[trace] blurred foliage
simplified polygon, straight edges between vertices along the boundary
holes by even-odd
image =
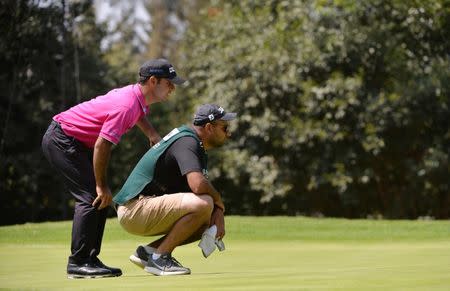
[[[0,44],[0,83],[2,95],[0,100],[1,132],[0,163],[0,208],[1,224],[20,223],[20,222],[67,218],[72,210],[71,202],[66,196],[59,178],[42,155],[40,143],[53,115],[79,102],[97,95],[104,90],[107,67],[102,60],[98,44],[103,37],[102,29],[95,24],[95,17],[90,1],[78,1],[68,5],[64,1],[59,3],[21,0],[19,1],[0,1],[0,29],[2,37]]]
[[[148,2],[146,7],[153,17],[149,29],[150,41],[145,48],[136,38],[132,9],[124,11],[112,31],[96,21],[92,0],[68,1],[8,0],[0,2],[0,87],[0,200],[1,224],[70,218],[73,206],[57,175],[41,154],[40,141],[53,115],[78,103],[118,87],[136,82],[138,66],[149,57],[166,57],[174,64],[179,74],[189,79],[187,86],[179,87],[168,103],[152,105],[149,119],[162,135],[181,123],[189,122],[197,105],[211,101],[239,114],[238,120],[232,123],[233,138],[227,146],[210,152],[210,177],[223,195],[229,214],[271,215],[276,214],[360,217],[415,218],[422,216],[450,218],[450,208],[448,151],[450,147],[449,119],[450,5],[446,0],[428,1],[373,0],[237,1],[177,0]],[[115,193],[148,147],[148,140],[136,129],[132,129],[114,149],[109,169],[110,185]],[[105,47],[100,45],[106,38],[111,42]]]
[[[183,63],[191,81],[187,94],[191,101],[186,110],[201,102],[214,102],[239,113],[239,119],[234,126],[233,140],[225,151],[216,151],[211,157],[219,167],[214,168],[215,183],[223,192],[230,214],[322,214],[328,216],[361,217],[380,214],[389,218],[415,218],[426,215],[444,218],[450,215],[448,151],[449,147],[449,93],[450,9],[448,1],[311,1],[229,1],[204,11],[202,26],[189,31],[184,49],[188,62]]]

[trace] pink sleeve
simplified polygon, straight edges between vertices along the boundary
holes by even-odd
[[[118,144],[120,140],[122,135],[127,132],[130,128],[134,126],[133,119],[131,115],[131,111],[124,108],[120,108],[115,111],[108,114],[106,119],[104,122],[99,135],[106,139],[114,144]]]

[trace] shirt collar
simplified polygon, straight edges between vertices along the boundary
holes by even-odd
[[[139,86],[138,84],[134,84],[132,88],[133,91],[141,106],[141,108],[144,114],[147,114],[149,110],[147,109],[149,109],[145,102],[145,98],[141,91]]]

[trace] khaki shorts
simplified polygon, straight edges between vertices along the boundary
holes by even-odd
[[[167,234],[176,222],[182,217],[189,213],[187,210],[181,208],[183,197],[186,193],[177,193],[173,194],[168,194],[161,196],[146,196],[140,195],[138,199],[129,200],[125,205],[119,205],[117,209],[118,219],[122,227],[128,232],[132,234],[146,236],[152,236],[156,235]]]

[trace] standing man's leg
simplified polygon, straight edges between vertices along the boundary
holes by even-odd
[[[121,270],[105,266],[96,258],[100,251],[101,242],[107,213],[106,209],[99,211],[91,205],[96,196],[95,179],[92,167],[92,151],[86,148],[73,138],[66,136],[58,124],[53,121],[43,138],[42,147],[45,155],[49,161],[64,177],[64,181],[70,192],[76,200],[72,231],[71,254],[69,258],[68,271],[69,276],[76,277],[93,277],[116,276],[121,275]]]
[[[98,221],[96,229],[96,234],[95,238],[93,251],[91,254],[92,257],[97,257],[99,254],[101,250],[102,240],[106,223],[107,216],[109,208],[110,207],[106,207],[106,208],[99,210],[97,210],[98,216]]]

